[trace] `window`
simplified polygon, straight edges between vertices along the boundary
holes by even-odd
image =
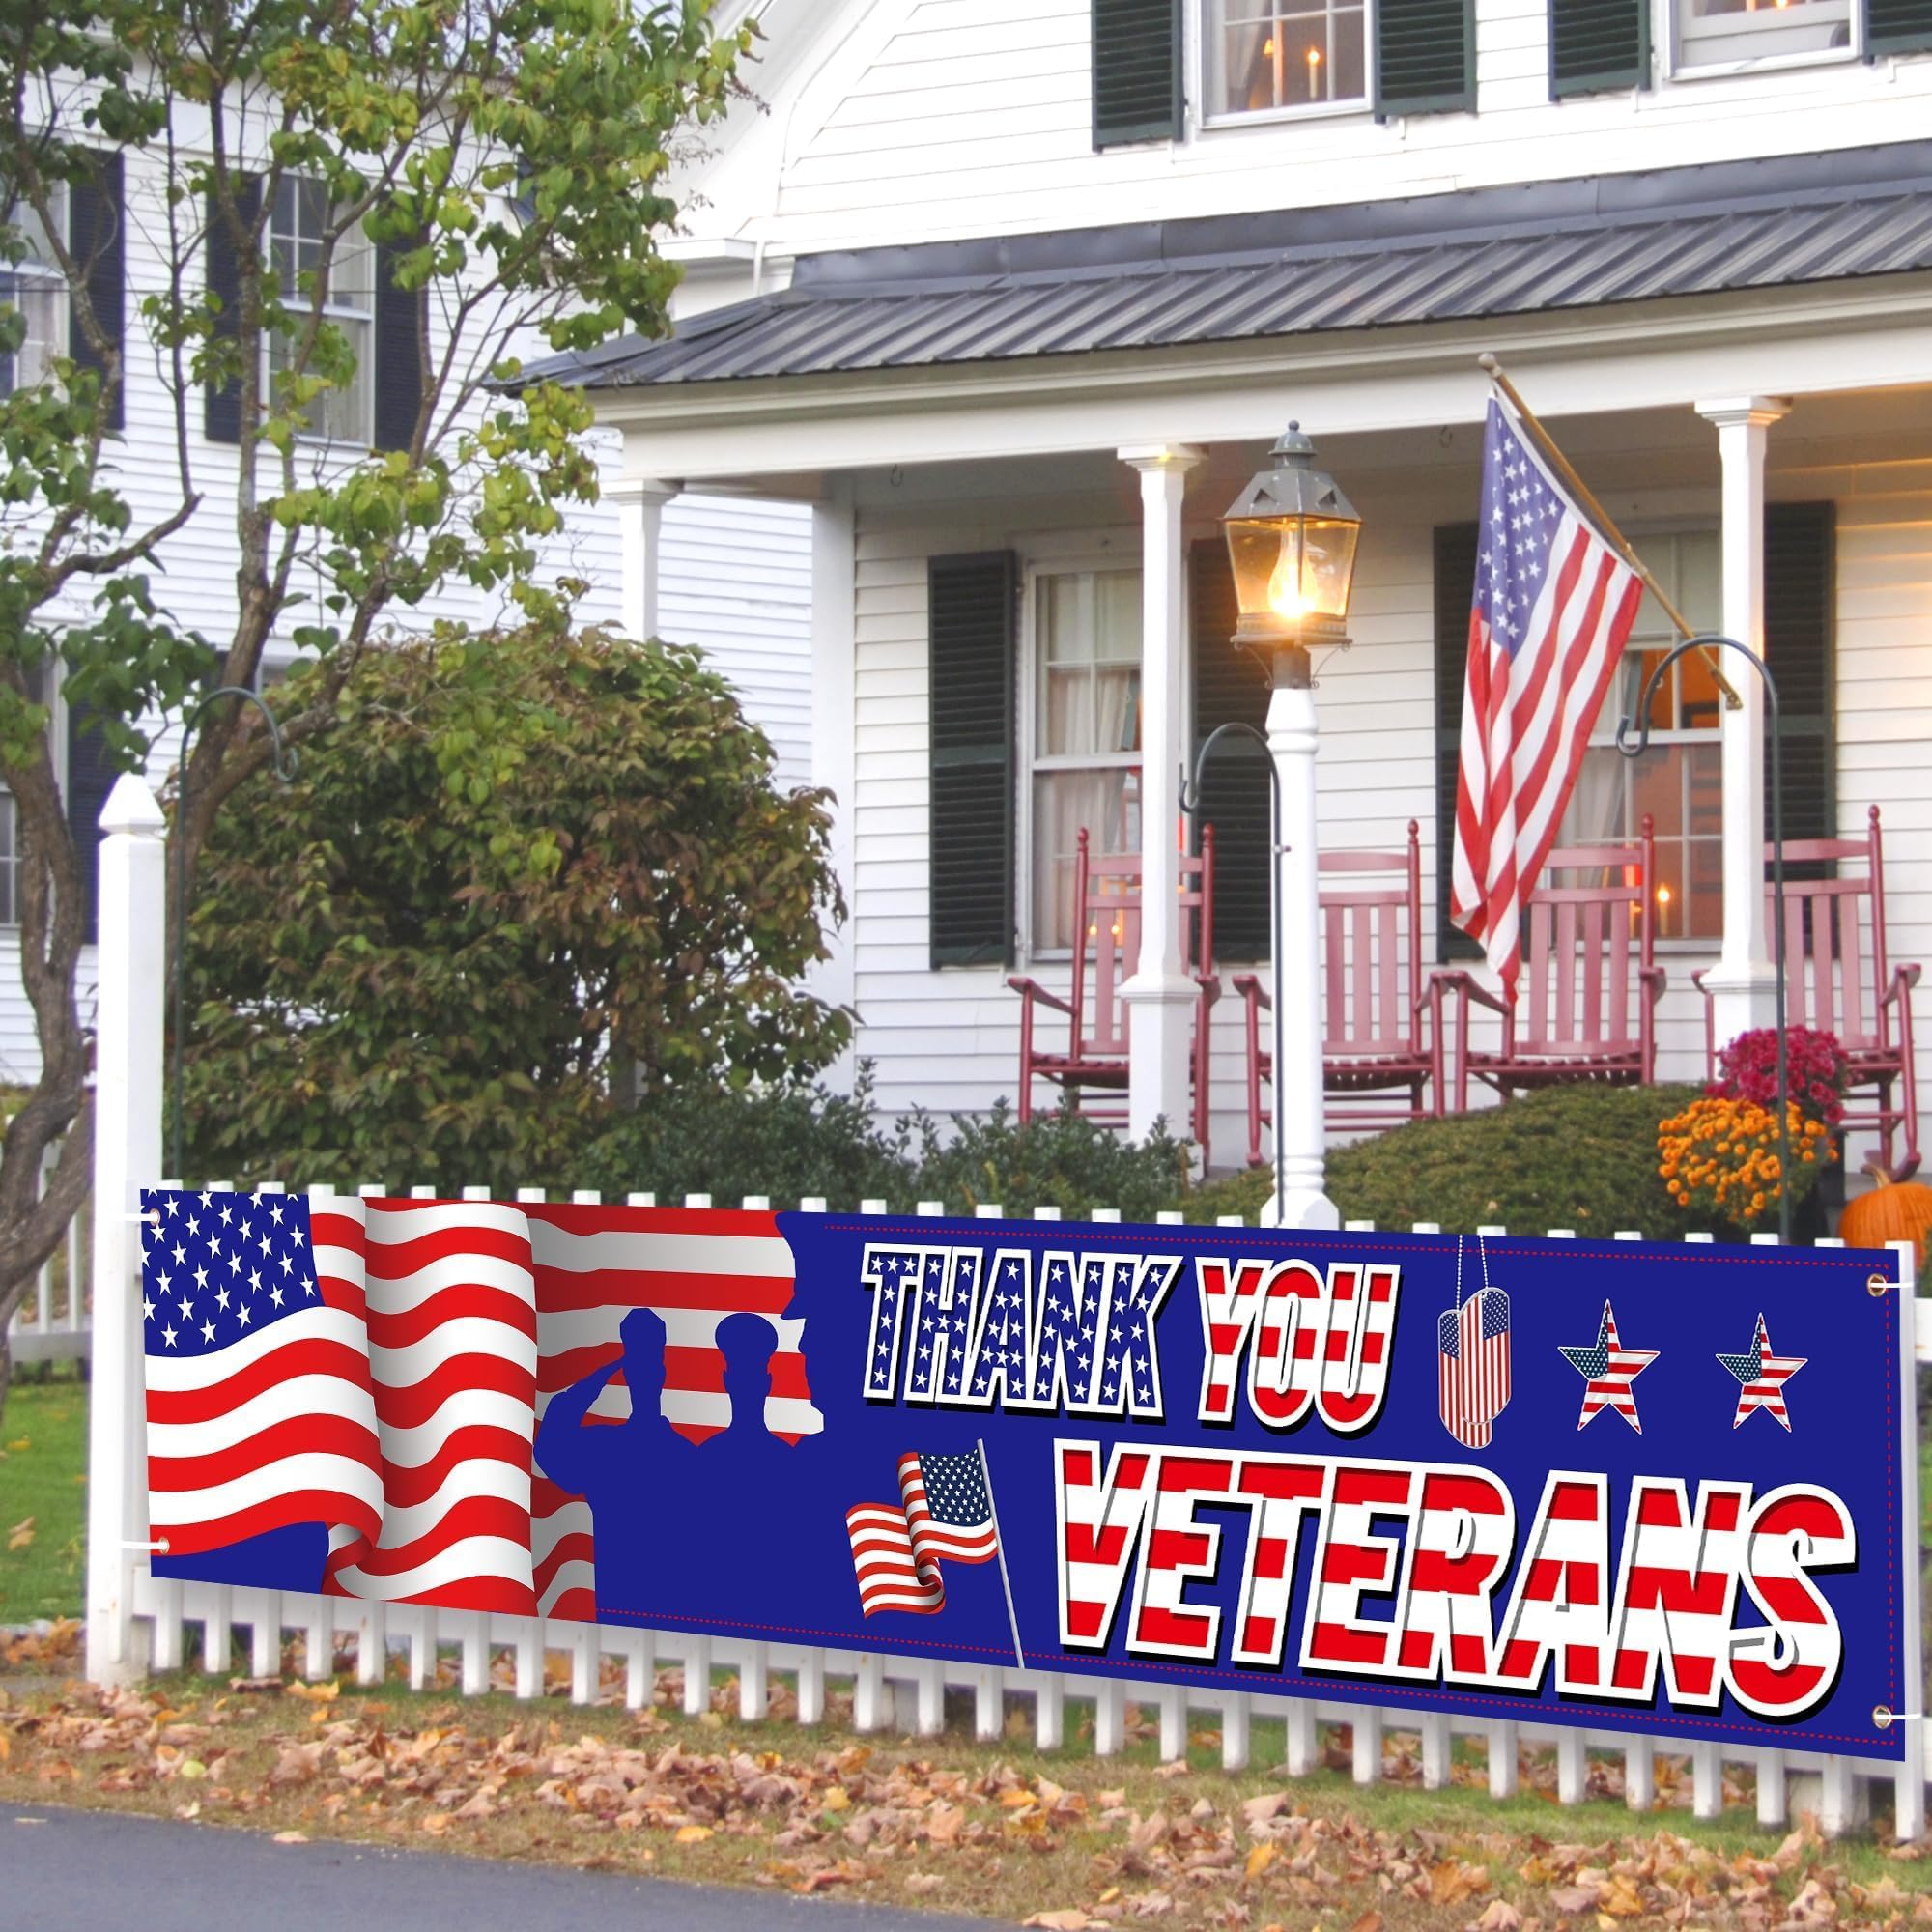
[[[1094,855],[1139,852],[1140,672],[1142,654],[1142,580],[1136,570],[1040,573],[1034,585],[1031,763],[1031,949],[1035,953],[1070,949],[1078,835],[1085,828]]]
[[[1645,679],[1678,638],[1653,597],[1645,595],[1613,689],[1601,713],[1559,835],[1558,844],[1637,843],[1644,814],[1654,818],[1657,866],[1657,934],[1663,940],[1718,940],[1722,932],[1720,696],[1708,665],[1698,653],[1680,658],[1652,699],[1652,749],[1642,759],[1627,760],[1614,747],[1618,719],[1635,713]],[[1643,537],[1639,543],[1644,559],[1678,608],[1694,625],[1716,627],[1720,617],[1719,537],[1714,530]]]
[[[334,215],[321,183],[284,176],[278,186],[270,228],[271,264],[280,279],[280,295],[300,328],[314,295],[315,278],[327,274],[323,310],[326,321],[341,331],[356,367],[348,384],[323,391],[308,407],[308,435],[322,440],[365,445],[373,440],[372,412],[376,252],[356,225],[341,233],[328,252],[327,237]],[[277,334],[268,344],[270,376],[289,367],[300,337]]]
[[[67,287],[44,224],[33,209],[23,202],[16,204],[10,218],[27,251],[12,269],[10,297],[25,323],[25,338],[14,359],[13,382],[17,387],[32,387],[51,379],[53,358],[69,354]],[[55,203],[56,219],[65,219],[65,206]]]
[[[1784,57],[1804,57],[1853,49],[1854,0],[1677,0],[1677,65],[1684,69],[1719,66]]]
[[[1208,34],[1208,99],[1211,114],[1232,115],[1365,105],[1368,99],[1368,0],[1205,0]]]

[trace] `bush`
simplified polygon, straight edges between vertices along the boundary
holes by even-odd
[[[1057,1206],[1067,1218],[1088,1218],[1095,1208],[1118,1208],[1127,1219],[1146,1219],[1179,1204],[1186,1188],[1185,1149],[1163,1134],[1137,1146],[1077,1115],[1058,1111],[1021,1126],[1005,1101],[985,1118],[955,1117],[944,1123],[927,1115],[888,1125],[874,1111],[872,1068],[866,1063],[849,1097],[813,1087],[741,1094],[715,1088],[658,1096],[607,1131],[573,1165],[568,1185],[599,1188],[610,1200],[642,1189],[673,1203],[690,1191],[708,1191],[721,1208],[761,1194],[781,1209],[814,1195],[848,1212],[866,1198],[880,1198],[902,1213],[922,1200],[940,1200],[952,1215],[969,1215],[980,1205],[996,1204],[1023,1218],[1039,1206]]]
[[[1621,1229],[1639,1229],[1649,1240],[1679,1240],[1709,1218],[1693,1219],[1671,1198],[1658,1170],[1658,1123],[1698,1096],[1695,1086],[1611,1088],[1579,1084],[1545,1090],[1501,1106],[1443,1120],[1414,1122],[1332,1152],[1327,1167],[1328,1191],[1345,1219],[1372,1220],[1380,1229],[1406,1230],[1417,1221],[1436,1222],[1447,1233],[1472,1233],[1479,1226],[1502,1226],[1514,1234],[1538,1234],[1563,1226],[1584,1238],[1608,1238]],[[1271,1173],[1262,1167],[1202,1188],[1186,1203],[1189,1219],[1209,1220],[1222,1213],[1256,1214],[1270,1193]]]

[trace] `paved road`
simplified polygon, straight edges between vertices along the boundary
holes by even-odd
[[[20,1932],[89,1932],[120,1926],[145,1932],[580,1932],[609,1927],[634,1932],[955,1932],[982,1921],[750,1890],[714,1889],[661,1881],[329,1842],[279,1847],[264,1834],[115,1813],[0,1805],[0,1926]]]

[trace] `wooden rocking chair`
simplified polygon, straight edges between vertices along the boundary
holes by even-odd
[[[1137,967],[1141,929],[1141,860],[1138,854],[1093,857],[1089,830],[1078,833],[1074,881],[1074,945],[1069,997],[1061,997],[1029,976],[1009,976],[1008,985],[1022,995],[1018,1115],[1022,1124],[1033,1119],[1033,1081],[1043,1077],[1070,1096],[1075,1109],[1103,1125],[1125,1126],[1129,1079],[1128,1009],[1119,991]],[[1191,1061],[1192,1095],[1190,1130],[1206,1163],[1208,1149],[1210,1013],[1221,988],[1212,964],[1213,833],[1210,826],[1203,834],[1201,854],[1180,857],[1184,964],[1198,990]],[[1066,1044],[1063,1051],[1046,1050],[1037,1042],[1037,1014],[1042,1005],[1068,1018]],[[1106,1096],[1092,1104],[1088,1094]]]
[[[1421,871],[1418,824],[1410,820],[1404,852],[1322,852],[1318,858],[1323,977],[1323,1082],[1330,1128],[1380,1128],[1441,1113],[1444,1090],[1439,1032],[1424,1025],[1431,1002],[1423,987]],[[1273,1052],[1265,1043],[1260,1014],[1273,1008],[1269,992],[1254,975],[1239,975],[1231,981],[1246,1007],[1248,1157],[1251,1166],[1262,1159],[1262,1129],[1272,1124],[1272,1109],[1263,1107],[1261,1088],[1273,1077]]]
[[[1464,970],[1440,970],[1431,977],[1430,996],[1436,1009],[1435,1038],[1442,1039],[1443,1001],[1457,997],[1457,1111],[1465,1110],[1471,1074],[1507,1099],[1513,1093],[1566,1083],[1651,1085],[1655,1077],[1655,1009],[1663,991],[1665,973],[1654,963],[1654,821],[1646,814],[1636,853],[1622,845],[1559,848],[1548,854],[1546,880],[1531,891],[1521,913],[1526,948],[1515,1008],[1483,987]],[[1494,1050],[1471,1048],[1468,1017],[1473,1004],[1494,1010],[1502,1019],[1501,1043]],[[1547,875],[1597,874],[1595,883],[1557,886]]]
[[[1789,840],[1784,849],[1787,871],[1784,893],[1788,1022],[1833,1034],[1847,1057],[1849,1099],[1861,1096],[1868,1104],[1846,1109],[1842,1127],[1876,1129],[1884,1167],[1897,1179],[1913,1174],[1920,1164],[1911,996],[1922,974],[1919,964],[1889,964],[1879,807],[1868,808],[1866,838]],[[1691,977],[1706,996],[1707,1078],[1717,1077],[1714,1000],[1699,973]],[[1826,877],[1792,879],[1793,866],[1829,867]],[[1767,895],[1767,927],[1774,945],[1777,909]],[[1904,1146],[1894,1161],[1894,1141],[1902,1134]]]

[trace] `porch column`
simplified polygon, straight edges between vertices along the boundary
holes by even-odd
[[[1178,835],[1186,711],[1187,609],[1182,517],[1187,473],[1205,461],[1205,452],[1189,444],[1159,444],[1120,449],[1120,459],[1141,472],[1144,603],[1141,690],[1141,772],[1142,924],[1137,969],[1121,990],[1130,1011],[1129,1132],[1139,1140],[1163,1117],[1177,1138],[1189,1134],[1189,1045],[1198,992],[1183,966]]]
[[[1763,687],[1755,675],[1736,661],[1725,672],[1744,703],[1721,714],[1723,930],[1719,959],[1703,981],[1714,995],[1715,1039],[1720,1047],[1745,1031],[1775,1024],[1775,976],[1769,957],[1765,921],[1764,852],[1767,838]],[[1763,655],[1765,464],[1768,429],[1789,410],[1782,400],[1753,396],[1699,402],[1697,412],[1718,429],[1721,472],[1721,623],[1724,633]]]
[[[641,640],[658,635],[663,507],[680,493],[677,485],[651,478],[627,475],[607,486],[606,495],[618,510],[622,548],[622,605],[620,625],[625,634]]]

